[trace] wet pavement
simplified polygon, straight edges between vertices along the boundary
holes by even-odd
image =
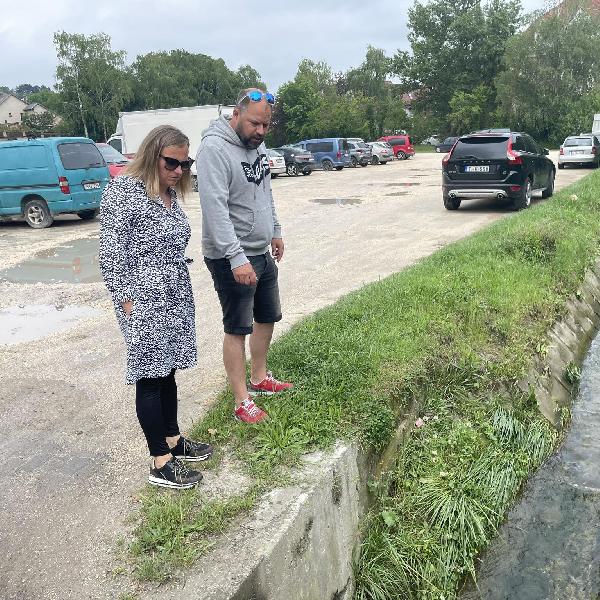
[[[18,283],[91,283],[103,281],[101,275],[98,264],[99,236],[91,236],[49,249],[38,252],[32,258],[13,267],[0,271],[0,280]]]
[[[483,556],[478,572],[478,590],[472,584],[459,596],[462,600],[597,600],[600,596],[600,461],[600,335],[594,341],[583,364],[580,392],[572,408],[572,423],[562,448],[544,464],[528,483],[519,502],[510,513],[497,538]]]
[[[0,310],[0,345],[10,345],[37,340],[49,335],[69,328],[76,324],[80,319],[101,315],[100,311],[91,308],[70,305],[66,306],[56,305],[23,305],[10,307]]]

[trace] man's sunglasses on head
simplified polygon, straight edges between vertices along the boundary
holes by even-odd
[[[164,155],[159,155],[165,162],[165,168],[170,171],[175,171],[179,166],[184,172],[190,170],[193,163],[195,162],[194,159],[189,158],[184,161],[180,161],[174,158],[162,156]]]
[[[264,98],[268,104],[274,105],[275,101],[275,97],[272,93],[268,92],[263,92],[256,90],[246,93],[245,97],[249,98],[253,102],[260,102]]]

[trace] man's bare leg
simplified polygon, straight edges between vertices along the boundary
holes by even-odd
[[[267,372],[267,356],[273,333],[274,327],[274,323],[255,323],[253,325],[253,332],[250,336],[249,344],[251,359],[251,382],[255,384],[259,383],[265,379]]]
[[[248,391],[246,383],[245,358],[245,335],[237,335],[225,333],[223,344],[223,356],[224,364],[227,375],[234,397],[236,408],[240,406],[243,400],[248,399]]]

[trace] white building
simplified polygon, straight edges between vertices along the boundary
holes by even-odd
[[[21,124],[22,114],[27,107],[27,103],[10,94],[2,93],[0,91],[0,125]]]

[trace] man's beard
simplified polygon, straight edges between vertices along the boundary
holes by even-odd
[[[236,129],[236,133],[237,133],[240,140],[244,146],[250,149],[256,149],[264,142],[264,137],[258,138],[250,138],[242,135],[242,133]]]

